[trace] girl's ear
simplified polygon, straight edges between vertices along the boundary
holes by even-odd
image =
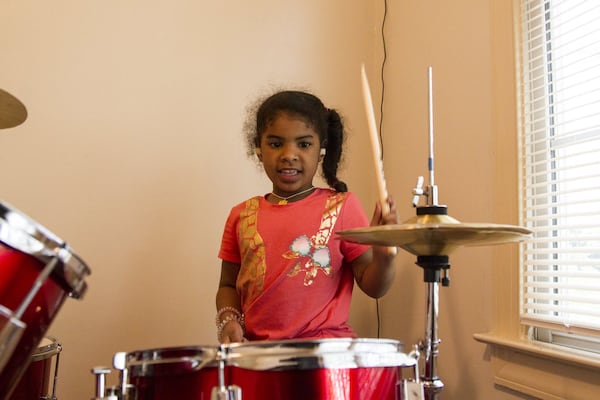
[[[260,148],[256,148],[255,151],[256,155],[261,162],[262,160],[262,153]]]
[[[326,154],[326,149],[324,148],[320,148],[320,154],[319,161],[322,161]]]

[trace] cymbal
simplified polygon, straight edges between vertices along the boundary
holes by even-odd
[[[0,129],[16,127],[25,121],[27,117],[27,109],[18,99],[9,93],[1,89],[0,90]]]
[[[461,223],[455,219],[446,215],[420,215],[403,224],[375,226],[337,232],[341,239],[357,243],[374,245],[391,246],[397,246],[417,256],[442,255],[448,255],[453,251],[462,246],[473,246],[492,245],[522,241],[531,235],[532,231],[526,228],[511,225],[480,223]]]

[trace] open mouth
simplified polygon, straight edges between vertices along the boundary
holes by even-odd
[[[299,174],[299,171],[295,169],[281,169],[277,171],[279,174],[287,176],[295,176]]]

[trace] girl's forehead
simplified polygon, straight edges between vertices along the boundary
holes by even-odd
[[[271,121],[267,126],[262,136],[280,136],[284,135],[287,136],[291,135],[296,136],[319,136],[312,125],[308,123],[305,119],[292,115],[282,114]]]

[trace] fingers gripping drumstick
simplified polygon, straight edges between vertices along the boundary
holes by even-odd
[[[388,196],[383,169],[383,164],[379,139],[378,137],[370,89],[366,74],[364,63],[361,67],[361,72],[363,96],[369,130],[372,150],[375,166],[378,190],[379,200],[382,209],[382,213],[384,216],[390,213],[390,208],[387,200]],[[396,247],[389,247],[388,250],[391,254],[396,254],[397,250]]]

